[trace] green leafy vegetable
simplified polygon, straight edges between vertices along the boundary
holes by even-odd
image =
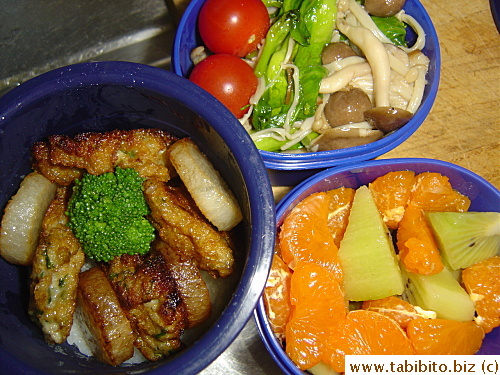
[[[85,174],[80,180],[76,180],[73,193],[68,206],[67,214],[69,218],[68,225],[82,245],[84,252],[92,259],[99,261],[110,261],[116,256],[127,254],[144,254],[149,251],[151,242],[154,238],[154,228],[145,217],[149,212],[142,190],[142,184],[143,180],[134,169],[124,169],[117,167],[114,173],[107,173],[100,175]]]
[[[292,124],[296,121],[313,116],[316,110],[319,93],[320,82],[327,75],[327,71],[321,64],[321,52],[330,39],[334,29],[337,10],[335,0],[283,0],[277,19],[270,29],[259,60],[255,69],[256,75],[265,79],[267,89],[261,97],[254,109],[252,116],[252,123],[255,130],[278,127],[282,127],[287,123]],[[271,144],[273,149],[278,141],[274,140],[268,142],[258,141],[256,146]],[[298,73],[298,90],[294,89],[295,83],[293,79],[295,69]],[[286,62],[286,56],[292,56]]]
[[[372,16],[371,18],[377,26],[387,37],[393,43],[397,46],[402,46],[407,47],[406,34],[406,24],[394,16],[388,17],[380,17]]]

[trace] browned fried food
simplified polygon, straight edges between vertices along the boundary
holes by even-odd
[[[69,167],[61,165],[56,165],[51,162],[50,155],[49,144],[45,142],[36,142],[32,148],[32,152],[35,162],[33,166],[34,170],[45,176],[48,179],[53,182],[63,186],[68,186],[77,178],[81,178],[83,170],[75,167]]]
[[[116,166],[124,168],[132,168],[138,171],[140,176],[145,178],[153,176],[163,181],[168,181],[173,170],[166,153],[167,148],[178,139],[172,135],[159,129],[136,129],[128,131],[120,130],[100,133],[96,132],[82,133],[72,138],[65,135],[54,135],[48,138],[48,142],[40,142],[34,145],[33,151],[35,159],[34,168],[48,178],[60,177],[62,173],[67,171],[62,167],[88,170],[91,174],[98,175],[108,172],[113,172]]]
[[[146,178],[154,177],[163,181],[168,181],[175,171],[168,157],[167,152],[168,147],[175,142],[178,138],[164,131],[157,129],[138,129],[127,132],[117,153],[117,165],[123,168],[133,168],[138,171],[140,176]]]
[[[48,342],[57,343],[63,343],[69,334],[73,320],[79,272],[84,262],[85,257],[78,241],[66,224],[68,220],[65,214],[70,189],[63,187],[58,189],[55,197],[49,206],[44,217],[38,246],[35,252],[31,277],[31,296],[29,312],[31,317],[42,326],[45,337]]]
[[[78,286],[77,303],[77,310],[80,315],[85,326],[90,333],[90,340],[88,340],[94,355],[100,360],[113,366],[117,366],[126,360],[132,357],[134,350],[134,343],[135,337],[129,321],[125,313],[121,307],[117,296],[103,271],[99,267],[94,267],[80,274]]]
[[[186,326],[187,316],[186,308],[180,296],[175,282],[163,257],[158,252],[152,252],[145,256],[135,255],[123,255],[115,258],[105,265],[105,272],[119,298],[136,335],[135,345],[148,360],[155,361],[181,348],[180,337]]]
[[[187,314],[187,328],[192,328],[200,324],[209,318],[211,314],[211,303],[209,291],[205,282],[202,277],[199,269],[193,259],[182,252],[170,246],[166,243],[162,241],[157,241],[155,245],[156,250],[160,252],[167,262],[178,287],[179,292],[186,306]]]
[[[216,276],[226,277],[232,273],[234,261],[233,253],[226,236],[219,232],[205,220],[183,205],[184,200],[163,182],[156,179],[149,179],[144,182],[144,191],[147,202],[151,210],[152,223],[158,231],[161,239],[172,247],[181,251],[187,256],[196,260],[198,267]]]

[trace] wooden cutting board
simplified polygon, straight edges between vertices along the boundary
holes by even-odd
[[[422,157],[438,159],[454,163],[470,170],[481,176],[500,189],[500,37],[491,14],[489,0],[421,0],[433,22],[437,32],[440,44],[442,61],[440,85],[435,103],[428,117],[419,129],[405,142],[393,150],[383,155],[378,159],[406,157]],[[189,1],[185,0],[174,0],[182,11]],[[275,189],[279,199],[289,188]]]
[[[440,43],[442,62],[440,85],[435,103],[429,115],[420,128],[405,142],[393,150],[381,156],[380,159],[402,157],[420,157],[433,158],[451,162],[466,168],[481,176],[500,189],[500,42],[500,37],[493,20],[488,0],[452,0],[443,1],[421,0],[435,26]]]

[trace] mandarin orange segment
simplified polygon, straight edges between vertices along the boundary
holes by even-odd
[[[420,318],[411,321],[408,326],[407,330],[407,334],[415,350],[415,354],[422,355],[471,355],[475,353],[480,349],[484,335],[482,328],[472,321],[463,322],[451,320],[439,319],[424,319]]]
[[[329,198],[329,205],[328,224],[335,244],[338,248],[340,246],[340,242],[347,226],[350,210],[355,194],[355,189],[342,187],[325,192]]]
[[[428,275],[440,273],[444,266],[432,231],[424,215],[424,211],[457,212],[466,212],[470,205],[470,199],[453,189],[447,177],[438,173],[425,172],[416,176],[415,182],[410,195],[409,202],[399,226],[397,236],[397,244],[400,254],[400,258],[408,271]]]
[[[493,328],[500,326],[500,257],[496,256],[477,263],[467,268],[462,271],[462,281],[468,293],[472,296],[475,301],[476,315],[477,313],[476,322],[486,333],[490,332]]]
[[[303,370],[310,368],[322,360],[324,350],[324,345],[329,331],[344,320],[347,313],[347,307],[341,285],[332,275],[331,271],[315,263],[298,261],[291,278],[291,291],[290,295],[293,308],[290,320],[286,327],[286,353],[299,368]]]
[[[390,172],[374,180],[369,186],[374,198],[376,204],[382,216],[384,221],[389,229],[397,229],[398,225],[402,218],[408,202],[415,181],[415,173],[412,171],[397,171]]]
[[[340,262],[337,255],[338,249],[334,242],[332,235],[328,226],[329,202],[329,197],[324,191],[310,195],[296,205],[284,220],[279,232],[280,254],[284,262],[293,270],[297,261],[301,260],[320,264],[330,269],[338,280],[342,280],[342,272],[340,266]]]
[[[425,172],[418,175],[411,193],[409,203],[425,211],[446,212],[450,211],[457,212],[466,212],[470,206],[470,199],[453,189],[448,177],[437,173],[429,172]]]
[[[362,305],[362,309],[370,311],[374,311],[385,315],[394,320],[404,329],[406,329],[410,321],[421,316],[412,304],[395,296],[390,296],[385,298],[376,300],[364,301]]]
[[[410,341],[398,323],[392,319],[384,315],[377,312],[366,310],[355,310],[349,312],[344,325],[333,329],[330,334],[327,344],[327,351],[323,360],[329,364],[336,372],[343,372],[345,365],[345,355],[413,355],[414,351]]]
[[[270,272],[264,291],[264,302],[269,322],[277,338],[281,341],[283,341],[285,337],[285,328],[290,316],[291,311],[290,292],[291,271],[288,267],[276,253],[274,255]]]
[[[409,272],[418,273],[426,275],[436,274],[442,271],[444,267],[433,233],[426,220],[422,209],[411,204],[406,207],[404,216],[399,225],[397,233],[397,246],[399,250],[399,256],[406,268]]]

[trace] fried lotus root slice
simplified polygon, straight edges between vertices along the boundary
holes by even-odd
[[[162,240],[197,260],[198,267],[209,272],[213,276],[227,277],[232,273],[234,261],[233,253],[228,240],[222,233],[216,230],[207,222],[188,209],[184,208],[175,194],[164,182],[154,179],[147,179],[144,183],[144,191],[146,200],[151,210],[151,219]]]
[[[162,241],[157,241],[155,245],[156,250],[160,252],[167,262],[178,287],[178,290],[186,306],[187,314],[187,328],[192,328],[200,324],[209,318],[212,310],[211,305],[210,294],[206,284],[200,272],[193,259],[182,252],[170,246],[166,243]]]
[[[68,226],[66,213],[68,197],[71,192],[69,188],[58,188],[57,194],[44,215],[39,242],[33,258],[33,264],[31,276],[31,295],[29,309],[29,314],[34,321],[41,325],[46,341],[53,343],[61,343],[65,341],[70,332],[73,321],[73,315],[75,310],[78,279],[81,268],[84,262],[85,256],[78,241]]]
[[[187,314],[186,307],[180,295],[175,281],[164,258],[158,252],[154,251],[145,256],[137,255],[124,255],[116,257],[110,262],[105,265],[105,272],[115,291],[136,335],[134,344],[149,361],[156,361],[174,353],[182,347],[180,337],[187,324]]]
[[[188,138],[183,138],[172,145],[169,149],[169,157],[177,172],[201,211],[210,222],[221,231],[229,231],[241,221],[243,216],[236,198],[226,183],[203,152],[201,152],[195,143]]]
[[[9,201],[5,209],[0,228],[0,254],[4,259],[13,264],[26,265],[31,264],[37,245],[44,214],[55,195],[56,189],[56,185],[51,182],[42,175],[36,172],[32,172],[24,178],[18,191]]]
[[[116,366],[131,358],[134,352],[134,343],[135,337],[129,321],[125,313],[121,307],[117,296],[103,271],[99,268],[95,267],[81,273],[78,286],[77,311],[85,327],[90,334],[88,340],[93,354],[101,361],[113,366]]]

